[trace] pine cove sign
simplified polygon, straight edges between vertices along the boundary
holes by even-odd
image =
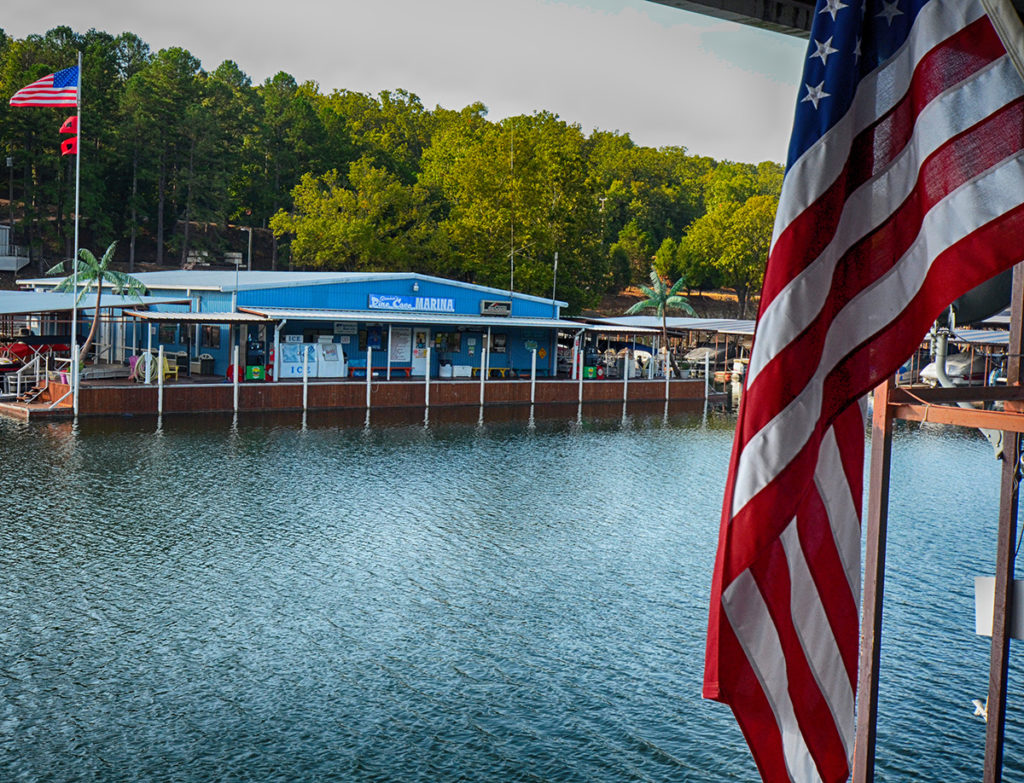
[[[453,298],[428,297],[396,295],[368,294],[368,308],[374,310],[430,312],[443,313],[455,313],[455,304]]]

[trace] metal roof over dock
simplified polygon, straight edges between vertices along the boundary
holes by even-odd
[[[205,312],[183,311],[148,311],[126,310],[124,315],[138,318],[146,321],[160,323],[231,324],[259,324],[272,322],[273,319],[247,312]]]
[[[991,329],[956,329],[950,335],[949,339],[953,342],[959,342],[980,345],[1009,346],[1009,332],[1005,330]]]
[[[754,333],[755,320],[739,319],[722,319],[691,317],[669,317],[665,319],[667,331],[674,332],[705,331],[723,334],[750,335]],[[583,318],[579,319],[588,322],[613,326],[650,329],[661,332],[662,318],[650,315],[636,315],[605,318]]]
[[[560,328],[575,330],[588,328],[586,324],[561,319],[511,316],[506,317],[460,314],[390,311],[307,309],[244,307],[239,311],[274,320],[340,321],[380,323],[464,326],[485,327]]]
[[[0,291],[0,316],[28,315],[38,313],[69,312],[75,309],[75,294],[71,292]],[[188,304],[188,299],[161,297],[136,297],[105,293],[101,299],[100,310],[136,308],[160,304]],[[79,311],[95,310],[95,296],[86,296],[76,305]]]

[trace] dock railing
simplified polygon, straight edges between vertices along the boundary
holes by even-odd
[[[37,354],[34,358],[16,371],[4,377],[4,395],[19,397],[23,394],[23,387],[26,391],[39,383],[40,379],[46,377],[46,364],[43,355]]]

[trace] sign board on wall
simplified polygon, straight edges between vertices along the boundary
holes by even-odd
[[[412,311],[455,313],[454,298],[410,296],[396,295],[368,294],[368,308],[376,310]]]
[[[382,328],[379,326],[368,326],[366,332],[366,342],[367,346],[375,350],[379,350],[383,348],[382,337]]]
[[[391,361],[397,363],[410,362],[412,358],[412,331],[411,327],[393,327],[391,334]]]
[[[426,357],[427,353],[427,344],[428,332],[424,329],[417,329],[414,334],[413,345],[413,358],[422,359]]]
[[[357,333],[357,323],[353,322],[334,322],[333,327],[333,333],[337,335],[345,334],[348,335],[353,335]]]
[[[509,316],[511,311],[511,302],[506,300],[480,300],[480,314],[486,316]]]

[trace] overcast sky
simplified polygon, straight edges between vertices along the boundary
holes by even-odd
[[[595,128],[628,132],[637,144],[685,146],[691,153],[738,161],[784,160],[806,42],[661,6],[644,0],[248,0],[88,0],[32,0],[6,5],[0,24],[9,36],[20,38],[64,24],[80,32],[93,28],[113,33],[135,32],[154,49],[180,45],[195,54],[210,71],[226,59],[234,60],[256,83],[283,69],[300,81],[315,80],[324,92],[339,88],[371,93],[401,87],[417,94],[427,107],[459,108],[478,100],[488,106],[490,119],[545,109],[581,126],[588,133]]]

